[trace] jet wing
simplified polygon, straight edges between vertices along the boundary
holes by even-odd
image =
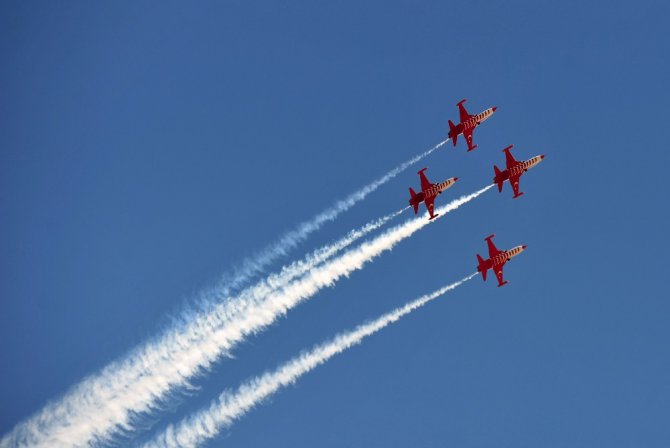
[[[476,148],[477,146],[478,145],[473,145],[473,132],[474,128],[470,128],[465,130],[464,130],[463,134],[466,140],[468,147],[468,151],[470,151]]]
[[[510,169],[517,165],[518,163],[510,151],[508,147],[504,150],[506,157],[506,163],[507,169]]]
[[[426,198],[424,202],[428,211],[430,215],[430,219],[432,220],[436,216],[434,213],[434,205],[435,197],[430,197],[432,198]]]
[[[463,103],[466,101],[464,100],[458,103],[458,104],[460,116],[460,122],[463,123],[468,120],[471,116],[467,111],[463,105]]]
[[[489,254],[489,258],[492,258],[496,256],[501,253],[501,251],[497,249],[491,238],[492,238],[492,236],[486,239],[488,246]]]
[[[507,281],[503,281],[503,264],[492,267],[494,271],[496,277],[498,281],[498,285],[499,287],[504,285],[508,282]]]
[[[421,183],[421,187],[422,191],[425,191],[432,187],[433,185],[427,178],[424,172],[425,172],[425,168],[420,171],[419,172]]]

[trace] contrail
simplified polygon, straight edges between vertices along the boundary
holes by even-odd
[[[183,348],[183,351],[174,350],[172,360],[166,369],[161,369],[161,378],[165,385],[179,388],[188,385],[188,378],[203,369],[207,368],[224,354],[229,353],[234,346],[248,336],[262,331],[304,300],[308,299],[326,286],[331,286],[340,279],[363,267],[367,263],[427,225],[437,220],[430,221],[424,216],[408,221],[389,230],[383,234],[347,252],[315,269],[311,269],[308,274],[277,291],[237,299],[233,302],[237,308],[235,315],[209,316],[211,326],[206,335],[199,342]],[[455,200],[437,210],[441,217],[482,194],[494,185],[489,185],[473,193]],[[155,389],[155,380],[148,378],[147,389]],[[133,408],[140,408],[147,405],[139,403]],[[131,399],[138,399],[138,395],[134,395]]]
[[[150,372],[156,372],[156,357],[159,362],[174,358],[167,348],[177,347],[183,350],[188,347],[190,339],[177,332],[169,331],[167,333],[134,350],[127,356],[108,365],[100,372],[86,378],[60,398],[49,403],[38,413],[18,425],[0,440],[0,447],[19,446],[83,446],[94,440],[105,440],[118,430],[132,431],[132,420],[143,413],[157,408],[171,388],[171,382],[153,378]],[[207,305],[224,299],[280,256],[286,253],[318,229],[325,223],[334,219],[403,171],[445,144],[449,139],[406,161],[376,180],[360,189],[309,220],[300,224],[296,230],[287,233],[276,243],[264,250],[256,258],[246,260],[241,268],[230,277],[224,280],[214,292],[207,295]],[[143,404],[136,408],[127,404],[125,398],[135,395],[135,400],[127,400]],[[342,248],[368,233],[363,230],[362,234],[353,235],[350,243],[342,242]],[[315,254],[315,263],[330,256],[327,252],[321,255]],[[309,269],[309,261],[295,271]],[[134,394],[139,387],[144,387],[143,394]],[[342,249],[328,248],[332,254]],[[184,376],[191,376],[196,373],[189,371]],[[150,377],[154,382],[147,386]]]
[[[230,426],[254,407],[283,387],[294,383],[302,376],[336,355],[361,342],[365,338],[377,332],[406,315],[456,288],[478,274],[474,273],[459,281],[441,288],[430,294],[425,295],[374,320],[359,326],[351,331],[339,334],[333,339],[297,356],[277,369],[250,380],[241,385],[235,393],[224,392],[209,407],[198,412],[176,425],[170,425],[145,446],[150,447],[194,447],[215,436],[224,428]]]
[[[186,350],[207,335],[214,324],[211,315],[200,314],[174,328],[159,338],[134,351],[121,362],[113,363],[96,376],[87,378],[58,402],[47,405],[39,414],[19,425],[9,434],[0,441],[0,447],[19,446],[79,446],[89,444],[92,440],[103,441],[108,438],[118,429],[132,431],[132,416],[157,408],[168,392],[169,384],[160,382],[163,370],[174,368],[174,353]],[[363,237],[378,229],[408,209],[409,206],[370,222],[358,229],[352,230],[339,240],[314,251],[298,261],[293,262],[242,293],[241,297],[259,297],[285,285],[317,266]],[[217,306],[219,318],[226,314],[233,314],[234,310],[223,311],[233,300]],[[150,380],[156,383],[157,376],[159,384],[148,387]],[[139,402],[144,403],[138,408],[134,398],[140,398]]]
[[[279,273],[272,274],[252,287],[248,288],[239,295],[243,298],[252,296],[257,297],[261,296],[284,286],[294,279],[304,274],[346,248],[375,230],[379,229],[392,219],[398,216],[410,208],[410,205],[404,208],[384,216],[368,223],[358,229],[351,230],[349,233],[339,240],[315,250],[310,254],[305,256],[303,260],[295,261],[282,268]],[[229,312],[223,312],[221,308],[230,306],[230,303],[216,303],[210,312],[215,312],[221,315],[222,313],[229,314]],[[189,325],[194,326],[194,320],[198,320],[197,316],[189,321]],[[207,319],[207,316],[203,315],[199,318]],[[228,300],[230,301],[237,300],[237,298]]]
[[[249,335],[257,333],[273,323],[290,309],[364,265],[422,228],[482,194],[494,185],[489,185],[476,192],[455,200],[437,210],[440,216],[430,222],[425,216],[410,220],[387,231],[381,235],[309,271],[305,276],[294,281],[277,291],[264,285],[252,288],[253,292],[221,304],[194,325],[171,332],[128,357],[122,362],[113,364],[104,370],[102,375],[86,380],[60,402],[49,406],[35,417],[20,425],[0,442],[0,446],[81,446],[108,439],[119,430],[133,432],[133,419],[146,412],[154,410],[176,389],[190,386],[189,379],[206,370],[218,359]]]
[[[447,138],[428,150],[402,163],[379,178],[356,191],[344,199],[337,202],[329,208],[320,213],[309,220],[299,224],[297,228],[284,234],[277,242],[263,250],[257,255],[244,261],[241,268],[235,270],[233,274],[226,280],[227,288],[223,291],[224,295],[240,287],[250,278],[257,274],[279,257],[285,255],[314,232],[318,230],[327,222],[335,220],[339,215],[364,199],[370,194],[405,170],[447,143],[451,139]]]
[[[417,231],[436,220],[429,221],[424,216],[410,220],[387,231],[381,235],[309,271],[307,274],[277,290],[271,288],[256,290],[230,301],[228,306],[222,305],[216,313],[211,313],[200,329],[202,337],[192,338],[190,344],[178,345],[165,349],[172,355],[165,369],[158,369],[163,387],[183,387],[188,385],[188,378],[202,370],[207,368],[224,354],[228,354],[233,347],[248,336],[262,331],[304,300],[308,299],[325,287],[333,285],[340,279],[363,267],[367,263],[412,235]],[[482,194],[493,186],[489,185],[471,194],[455,200],[437,210],[441,217]],[[146,389],[156,390],[156,381],[148,375]],[[130,398],[137,399],[142,395],[135,394]],[[133,409],[144,406],[140,402]]]
[[[282,269],[279,276],[271,276],[265,281],[276,289],[291,280],[300,276],[327,260],[356,241],[373,231],[378,229],[394,218],[398,216],[410,208],[410,205],[404,208],[369,223],[358,229],[350,231],[345,237],[334,243],[316,250],[303,261],[294,262]]]

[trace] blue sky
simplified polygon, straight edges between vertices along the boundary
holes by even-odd
[[[227,430],[212,446],[489,446],[667,446],[670,393],[669,306],[665,282],[668,220],[667,175],[669,44],[666,2],[471,2],[293,2],[289,3],[203,2],[197,4],[134,2],[107,4],[79,2],[3,3],[1,7],[0,146],[0,435],[73,386],[164,328],[199,291],[282,234],[398,164],[447,137],[447,119],[457,119],[456,103],[464,97],[473,114],[495,104],[499,111],[475,132],[476,152],[444,147],[376,192],[273,267],[336,238],[352,228],[407,204],[409,186],[418,187],[417,169],[427,166],[432,181],[458,176],[461,180],[437,202],[479,189],[493,178],[492,165],[505,163],[501,148],[513,143],[518,159],[546,153],[545,161],[522,178],[523,198],[514,201],[508,184],[502,194],[492,191],[415,235],[379,260],[294,310],[277,325],[236,349],[236,360],[224,360],[198,384],[202,389],[156,423],[156,429],[202,407],[220,392],[343,330],[472,272],[487,235],[494,232],[500,248],[528,243],[528,250],[506,266],[507,287],[474,280],[322,366]]]

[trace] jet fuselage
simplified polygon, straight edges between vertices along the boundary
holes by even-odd
[[[427,189],[417,193],[412,197],[410,198],[409,203],[412,207],[413,206],[420,204],[427,199],[435,198],[439,195],[444,191],[454,185],[458,179],[457,177],[448,179],[441,183],[434,184],[434,185]]]
[[[495,267],[501,266],[503,265],[512,258],[518,255],[526,249],[527,245],[520,245],[508,250],[502,251],[496,255],[492,257],[485,260],[480,261],[479,265],[477,266],[477,270],[480,272],[486,271]]]
[[[463,122],[461,122],[449,131],[448,137],[453,140],[459,135],[463,134],[465,131],[476,128],[480,124],[485,121],[492,116],[495,111],[496,111],[497,107],[491,107],[478,114],[472,116]]]
[[[529,159],[521,162],[517,165],[509,169],[502,170],[498,175],[494,177],[494,183],[501,183],[508,180],[512,177],[517,177],[530,169],[538,164],[544,159],[544,155],[539,155]]]

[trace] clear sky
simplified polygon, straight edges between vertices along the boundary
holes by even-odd
[[[527,243],[528,250],[505,266],[506,287],[476,279],[325,364],[241,420],[211,446],[264,446],[667,447],[670,440],[670,304],[666,286],[669,218],[668,185],[670,43],[668,2],[474,1],[464,2],[69,2],[3,2],[0,8],[0,354],[0,436],[84,379],[166,327],[196,293],[287,231],[407,159],[446,138],[448,119],[458,120],[455,104],[464,97],[472,114],[496,104],[498,112],[475,132],[476,151],[466,154],[464,142],[443,147],[316,234],[273,268],[374,218],[403,207],[423,165],[433,182],[457,175],[462,180],[438,199],[438,205],[490,183],[494,164],[505,164],[501,148],[513,143],[517,159],[546,154],[545,161],[522,178],[523,197],[514,201],[508,184],[501,195],[494,189],[400,244],[395,250],[289,313],[279,324],[244,344],[197,384],[201,389],[156,421],[155,430],[209,403],[220,391],[277,365],[314,344],[472,272],[490,232],[501,249]]]

